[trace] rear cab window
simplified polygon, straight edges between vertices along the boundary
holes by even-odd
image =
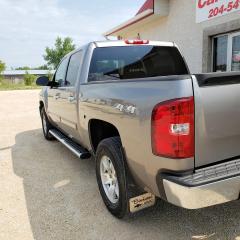
[[[91,61],[88,78],[88,82],[104,81],[111,80],[115,80],[134,79],[154,77],[161,76],[180,75],[184,75],[189,74],[187,67],[181,55],[176,47],[157,46],[147,45],[140,46],[129,46],[107,47],[100,47],[94,49]]]

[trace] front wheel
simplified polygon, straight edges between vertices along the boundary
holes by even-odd
[[[97,180],[101,196],[108,210],[115,216],[119,218],[123,218],[127,214],[129,213],[128,202],[127,176],[126,172],[126,168],[124,160],[124,155],[122,151],[122,147],[121,142],[119,137],[113,137],[102,140],[97,148],[96,159],[96,172]]]
[[[54,138],[49,132],[49,131],[52,127],[52,126],[47,117],[46,113],[44,109],[44,108],[43,106],[40,112],[42,122],[42,126],[43,132],[45,139],[50,140],[48,141],[54,140]]]

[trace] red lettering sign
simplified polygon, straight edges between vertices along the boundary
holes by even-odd
[[[206,6],[208,6],[218,2],[218,0],[198,0],[198,8],[202,9],[203,8]]]
[[[196,6],[196,22],[198,23],[221,16],[238,11],[240,11],[240,0],[198,0],[195,2]]]
[[[205,7],[207,3],[207,1],[199,0],[198,1],[198,8],[200,8],[200,9]]]

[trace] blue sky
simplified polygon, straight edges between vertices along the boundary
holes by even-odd
[[[27,65],[32,67],[44,64],[43,56],[46,45],[52,47],[57,36],[65,37],[69,36],[73,39],[75,44],[79,46],[90,41],[103,39],[102,33],[135,15],[138,10],[146,0],[122,0],[120,1],[112,0],[27,0],[0,0],[0,7],[1,11],[0,18],[0,59],[6,62],[8,68],[13,67],[23,66]]]

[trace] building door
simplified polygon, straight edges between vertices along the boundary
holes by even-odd
[[[213,38],[213,72],[217,72],[222,71],[220,72],[231,71],[240,71],[240,32],[236,32],[236,33],[225,34],[223,35],[217,36]]]

